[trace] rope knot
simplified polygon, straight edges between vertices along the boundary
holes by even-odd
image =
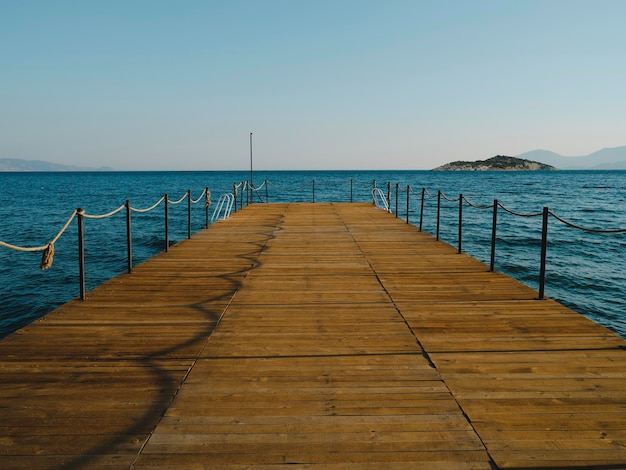
[[[51,267],[53,262],[54,252],[54,246],[52,242],[48,242],[45,249],[43,251],[40,267],[41,270],[45,270]]]
[[[205,207],[208,208],[211,204],[211,192],[208,188],[206,191],[206,198]]]

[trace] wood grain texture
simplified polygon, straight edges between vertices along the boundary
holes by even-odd
[[[537,301],[535,291],[499,273],[490,273],[485,265],[369,204],[291,204],[251,205],[161,254],[89,292],[87,301],[72,301],[0,342],[0,468],[260,468],[406,469],[411,468],[449,469],[626,467],[626,341],[552,300]]]

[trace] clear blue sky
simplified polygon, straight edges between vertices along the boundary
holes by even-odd
[[[224,0],[220,1],[160,0],[0,0],[0,158],[36,159],[88,166],[108,166],[122,170],[213,170],[249,168],[249,136],[252,131],[255,169],[428,169],[452,160],[479,160],[498,154],[514,155],[540,148],[566,155],[584,155],[605,147],[626,146],[626,1],[532,0],[455,1],[387,0]]]

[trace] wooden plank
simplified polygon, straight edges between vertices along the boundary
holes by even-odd
[[[369,204],[294,203],[250,206],[176,246],[90,292],[86,302],[72,301],[0,342],[0,467],[5,468],[236,468],[292,467],[349,469],[376,468],[482,469],[526,467],[626,466],[626,341],[551,300],[537,301],[535,292],[500,273],[489,273],[485,265]]]

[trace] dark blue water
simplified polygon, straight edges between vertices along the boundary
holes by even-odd
[[[272,202],[370,201],[373,180],[387,193],[387,182],[391,183],[391,210],[396,211],[396,182],[399,188],[397,203],[399,217],[406,218],[407,184],[412,188],[409,197],[409,221],[419,225],[421,190],[424,186],[433,197],[425,197],[423,229],[434,234],[436,230],[437,191],[441,190],[450,199],[458,198],[460,193],[475,205],[493,205],[494,198],[511,211],[526,214],[540,213],[545,205],[562,218],[585,227],[609,229],[626,228],[626,171],[491,172],[367,171],[330,171],[326,172],[254,172],[255,187],[269,182],[258,191],[258,198]],[[141,209],[153,206],[166,192],[171,201],[178,201],[189,189],[195,201],[208,186],[214,204],[221,193],[232,192],[233,185],[249,178],[248,172],[82,172],[78,173],[0,173],[0,241],[20,246],[37,247],[54,238],[77,207],[92,215],[107,214],[130,200],[132,207]],[[551,217],[549,223],[549,240],[545,294],[626,337],[626,235],[589,233],[570,228]],[[40,271],[41,252],[23,253],[0,247],[0,338],[79,295],[77,240],[77,224],[75,219],[55,245],[54,263],[49,270]],[[538,290],[541,230],[541,217],[520,217],[512,215],[500,208],[498,212],[496,270],[509,274],[533,288]],[[86,286],[89,290],[127,269],[125,210],[105,219],[85,219],[85,248]],[[150,213],[132,213],[134,265],[165,249],[164,207],[163,203]],[[463,250],[486,263],[490,262],[492,210],[479,210],[465,204],[463,208]],[[441,208],[440,237],[456,247],[458,242],[458,203],[443,200]],[[171,244],[186,238],[188,231],[187,200],[169,207],[169,235]],[[192,205],[192,232],[205,227],[204,201]]]

